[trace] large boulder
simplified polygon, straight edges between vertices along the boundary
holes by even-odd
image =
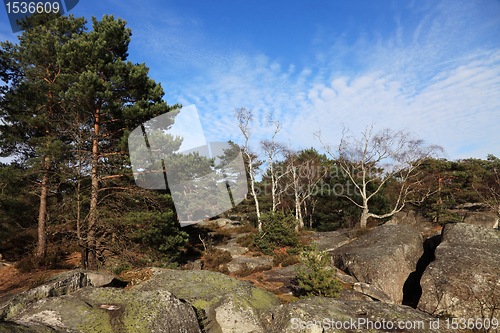
[[[148,291],[163,290],[168,290],[180,299],[184,300],[196,309],[198,317],[201,321],[201,325],[206,332],[264,332],[261,315],[281,303],[274,294],[253,286],[249,283],[219,273],[207,271],[184,271],[160,269],[155,268],[151,277],[147,280],[133,287],[134,290]]]
[[[423,246],[422,237],[419,231],[407,225],[382,225],[371,230],[363,236],[330,252],[332,256],[333,264],[340,269],[356,278],[360,282],[370,284],[371,297],[376,294],[385,295],[379,300],[401,305],[403,298],[403,287],[408,277],[416,268],[417,263],[423,252]]]
[[[462,223],[445,224],[442,234],[442,240],[435,252],[435,260],[426,268],[420,282],[423,292],[418,304],[419,309],[432,314],[441,315],[449,315],[460,318],[478,318],[493,317],[500,318],[500,231],[491,228]]]
[[[423,214],[417,211],[413,210],[407,211],[401,211],[393,215],[393,217],[385,224],[393,224],[408,225],[420,231],[424,239],[429,237],[435,232],[436,228],[436,224],[432,222],[431,218],[423,216]]]
[[[325,232],[316,232],[308,237],[316,244],[318,250],[323,251],[331,251],[343,245],[348,243],[350,240],[354,238],[354,230],[343,229],[341,230]]]
[[[463,218],[463,222],[465,223],[483,226],[493,228],[498,228],[499,226],[499,219],[497,215],[493,213],[483,212],[471,212],[466,214]]]
[[[126,290],[115,288],[96,288],[88,287],[76,291],[69,295],[40,299],[29,304],[15,315],[9,318],[9,322],[34,330],[48,328],[60,332],[108,333],[125,332],[147,333],[151,332],[160,333],[169,332],[173,333],[182,332],[201,332],[195,312],[191,306],[181,301],[166,290],[148,291]]]
[[[227,264],[228,271],[232,273],[247,268],[252,269],[260,269],[265,270],[273,268],[273,258],[266,256],[255,257],[235,256],[232,261]]]
[[[277,307],[272,316],[273,320],[269,322],[268,333],[291,333],[299,332],[303,333],[336,332],[371,332],[375,331],[390,332],[447,332],[442,321],[437,329],[438,320],[427,314],[409,307],[378,302],[373,302],[346,300],[318,297],[313,297]],[[429,327],[432,322],[435,328]]]
[[[119,284],[113,275],[99,273],[91,271],[79,270],[64,272],[53,276],[43,284],[35,288],[12,295],[10,295],[0,298],[0,320],[13,316],[31,302],[49,297],[62,296],[73,292],[79,289],[90,286],[99,287],[108,285]]]

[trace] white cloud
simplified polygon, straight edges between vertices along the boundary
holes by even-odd
[[[500,155],[499,133],[497,129],[500,122],[500,44],[490,42],[500,27],[492,25],[493,19],[483,19],[478,4],[466,2],[460,3],[443,2],[437,5],[429,2],[428,8],[413,6],[411,9],[418,19],[413,22],[399,13],[394,13],[394,32],[359,32],[359,38],[353,42],[347,38],[347,34],[336,32],[332,38],[324,27],[318,26],[318,35],[311,39],[312,61],[298,65],[272,58],[260,51],[253,53],[215,44],[193,22],[181,28],[170,22],[166,27],[140,36],[145,38],[144,45],[150,43],[155,51],[166,58],[168,63],[193,69],[199,73],[197,77],[177,81],[169,99],[186,104],[196,104],[208,141],[243,141],[232,115],[234,109],[243,106],[254,110],[255,118],[252,145],[257,146],[260,139],[268,138],[272,130],[265,125],[266,114],[270,112],[284,124],[278,139],[286,142],[290,140],[294,148],[321,147],[312,134],[321,128],[324,141],[334,144],[339,141],[343,124],[349,127],[355,135],[374,121],[376,128],[407,129],[429,142],[445,146],[449,158],[472,157],[484,158],[488,153]]]

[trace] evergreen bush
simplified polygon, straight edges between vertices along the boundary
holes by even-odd
[[[314,250],[301,252],[301,261],[308,269],[303,268],[298,266],[295,268],[300,287],[305,291],[307,297],[314,296],[319,296],[337,298],[342,288],[342,284],[335,276],[335,269],[327,266],[330,260],[326,251],[318,251],[315,247]]]
[[[275,212],[271,212],[261,215],[262,225],[262,232],[254,236],[254,243],[264,254],[271,255],[276,248],[289,247],[295,247],[299,246],[299,239],[298,234],[295,229],[297,223],[294,216],[291,213],[286,215],[279,211]]]

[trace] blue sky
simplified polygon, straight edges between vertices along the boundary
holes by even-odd
[[[277,139],[291,144],[294,149],[322,146],[312,133],[321,130],[323,141],[334,145],[339,143],[344,125],[356,136],[368,125],[375,123],[375,129],[407,130],[428,143],[444,146],[448,159],[473,157],[485,159],[487,154],[500,155],[500,0],[456,1],[279,1],[244,0],[221,1],[153,1],[81,0],[71,13],[80,16],[101,18],[106,13],[126,20],[133,33],[128,58],[135,63],[146,63],[154,80],[161,83],[165,91],[165,100],[170,104],[196,105],[208,141],[243,141],[232,115],[234,108],[245,107],[253,110],[255,116],[251,143],[257,151],[259,140],[271,137],[272,129],[264,122],[269,112],[284,125]],[[11,32],[4,9],[0,14],[0,40],[18,40]]]

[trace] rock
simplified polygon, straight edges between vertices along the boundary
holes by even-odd
[[[269,292],[253,286],[249,283],[218,273],[207,271],[179,271],[153,268],[154,273],[149,280],[143,282],[132,289],[144,291],[168,290],[180,299],[184,300],[196,309],[198,317],[202,318],[201,323],[205,332],[264,332],[261,315],[280,304],[276,296]]]
[[[463,203],[465,204],[460,204],[452,206],[451,208],[453,209],[460,210],[465,210],[463,209],[470,210],[479,210],[488,209],[489,207],[489,206],[483,203]]]
[[[368,332],[367,327],[371,331],[423,332],[427,333],[450,332],[443,328],[444,324],[441,321],[441,329],[431,329],[429,323],[438,321],[427,314],[409,307],[378,302],[373,302],[346,300],[318,297],[314,297],[279,306],[273,313],[273,320],[267,329],[268,333],[286,333],[305,332],[309,333],[324,332]],[[402,330],[397,326],[402,325]]]
[[[166,290],[148,291],[126,290],[114,288],[93,288],[89,287],[78,290],[70,295],[41,299],[31,303],[8,320],[19,325],[32,328],[39,327],[49,327],[55,330],[67,332],[83,332],[87,333],[100,332],[135,332],[139,333],[150,332],[201,332],[195,312],[190,305],[182,302]]]
[[[229,236],[227,241],[227,245],[240,245],[237,242],[238,238],[245,236],[252,235],[254,235],[253,234],[249,232],[247,233],[237,234]]]
[[[328,232],[317,232],[309,236],[313,242],[317,245],[318,250],[323,251],[323,250],[327,251],[331,251],[343,245],[348,243],[353,238],[353,232],[345,229],[341,230]]]
[[[284,294],[299,294],[300,288],[298,282],[296,279],[296,274],[295,267],[300,266],[305,268],[305,265],[297,265],[293,265],[285,267],[277,268],[263,272],[263,275],[266,282],[278,282],[283,283],[283,286],[278,290]]]
[[[338,280],[345,284],[354,284],[358,282],[355,278],[337,269],[336,268],[335,276]]]
[[[249,251],[250,250],[246,247],[241,246],[237,245],[223,245],[219,246],[216,246],[216,248],[221,250],[230,252],[232,257],[241,255]]]
[[[340,269],[356,278],[360,282],[367,283],[378,289],[387,295],[392,303],[401,304],[403,297],[403,286],[408,277],[416,268],[417,263],[423,252],[422,237],[416,229],[405,225],[383,225],[373,229],[364,236],[338,248],[331,252],[333,264]]]
[[[48,327],[37,326],[33,327],[28,327],[9,322],[1,322],[0,320],[0,332],[3,333],[54,333],[54,330]]]
[[[373,299],[384,302],[388,303],[392,303],[392,302],[391,298],[382,291],[376,287],[366,283],[360,282],[356,282],[353,286],[353,290],[354,290]]]
[[[185,264],[183,269],[190,270],[201,270],[203,266],[203,260],[201,259],[197,259],[193,261],[189,261],[189,262]]]
[[[224,229],[223,230],[231,229],[241,226],[241,225],[242,224],[237,221],[233,221],[229,220],[231,221],[229,222],[220,229]]]
[[[13,316],[31,302],[41,299],[69,294],[81,288],[89,286],[99,287],[112,284],[117,279],[112,275],[99,273],[90,271],[80,270],[75,270],[58,274],[53,276],[45,283],[38,287],[12,295],[0,298],[0,320],[8,318]]]
[[[221,228],[227,225],[228,224],[232,224],[233,222],[232,220],[225,218],[221,218],[214,220],[213,220],[209,222],[214,223],[220,228]]]
[[[425,270],[420,282],[422,289],[422,295],[418,303],[418,309],[436,315],[449,315],[460,318],[481,318],[493,316],[500,319],[500,311],[498,307],[500,303],[500,231],[485,227],[462,223],[446,224],[443,230],[441,244],[435,249],[435,260],[429,264]],[[491,312],[496,305],[496,311]]]
[[[477,225],[492,228],[498,228],[499,226],[499,219],[497,215],[492,213],[480,212],[469,212],[464,216],[463,221],[465,223]]]
[[[401,211],[393,215],[392,219],[387,222],[386,224],[408,225],[420,231],[424,239],[429,237],[435,232],[436,224],[432,222],[431,218],[424,217],[421,213],[413,210],[408,211]]]
[[[246,267],[251,269],[255,269],[259,268],[263,270],[273,268],[273,258],[265,256],[255,257],[249,257],[239,256],[227,264],[228,271],[232,273],[240,270]]]
[[[199,227],[215,226],[215,227],[219,228],[223,227],[229,223],[232,223],[232,220],[225,218],[217,218],[219,219],[210,220],[204,221],[206,220],[194,222]]]
[[[338,300],[348,300],[367,301],[374,301],[372,298],[366,295],[352,289],[343,289],[339,294]]]

